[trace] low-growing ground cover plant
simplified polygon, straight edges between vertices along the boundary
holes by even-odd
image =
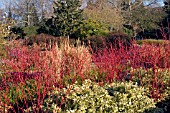
[[[104,86],[100,86],[95,82],[90,81],[92,80],[87,79],[81,84],[80,85],[77,81],[74,85],[69,85],[65,88],[61,90],[61,89],[56,88],[52,93],[49,93],[48,98],[44,100],[43,108],[46,112],[50,112],[54,111],[70,113],[72,112],[81,113],[87,113],[85,112],[92,113],[121,113],[119,112],[128,113],[142,113],[148,109],[154,108],[155,106],[154,100],[145,95],[145,89],[142,87],[137,86],[137,84],[133,84],[132,82],[127,83],[119,82],[112,83]],[[66,98],[65,99],[64,103],[62,103],[61,108],[56,102],[56,100],[61,102],[62,98]],[[154,112],[156,111],[151,111]]]

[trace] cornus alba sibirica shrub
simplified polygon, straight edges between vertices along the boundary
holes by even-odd
[[[160,97],[158,93],[163,93],[166,88],[164,84],[163,79],[165,78],[166,74],[161,74],[161,77],[158,75],[160,75],[157,71],[157,70],[162,69],[168,70],[169,72],[170,64],[170,53],[169,49],[170,45],[169,44],[165,44],[164,46],[159,45],[159,46],[154,45],[150,45],[144,44],[140,46],[141,45],[136,45],[135,43],[131,46],[127,48],[123,44],[122,46],[121,42],[119,48],[114,47],[111,45],[102,49],[98,50],[98,52],[95,52],[91,55],[93,55],[93,62],[95,67],[98,72],[103,77],[99,78],[98,77],[99,81],[112,82],[115,80],[119,80],[120,81],[125,79],[129,81],[133,79],[134,74],[130,73],[131,69],[131,68],[136,69],[142,68],[146,70],[147,72],[150,68],[151,70],[151,74],[149,75],[151,79],[146,79],[150,82],[146,82],[149,84],[152,84],[152,88],[154,89],[154,93],[153,94],[153,89],[150,96],[154,98],[158,98]],[[141,75],[139,74],[141,73],[137,73],[137,77],[138,77],[140,82]],[[156,87],[156,91],[155,93],[155,89]]]
[[[8,57],[4,58],[2,63],[1,72],[4,72],[0,78],[1,83],[0,84],[0,92],[2,92],[2,96],[0,98],[0,102],[5,106],[11,106],[10,112],[23,112],[23,109],[27,108],[28,106],[37,105],[39,109],[33,109],[33,112],[39,112],[41,104],[43,100],[46,96],[47,92],[53,89],[53,86],[60,87],[60,88],[64,87],[68,83],[72,83],[79,77],[80,81],[84,79],[84,73],[88,73],[92,61],[91,59],[91,55],[87,48],[83,46],[79,46],[75,47],[71,45],[67,42],[64,42],[59,48],[57,44],[56,46],[49,51],[41,51],[41,48],[36,46],[30,49],[29,47],[18,47],[8,50]]]
[[[129,49],[128,54],[130,56],[129,60],[130,59],[132,66],[136,68],[136,67],[153,68],[170,68],[170,54],[169,54],[170,52],[169,47],[170,49],[170,45],[169,43],[167,44],[163,45],[165,46],[160,45],[158,46],[154,45],[144,44],[140,46],[131,46],[130,51]]]
[[[170,84],[170,70],[168,69],[160,69],[162,68],[155,69],[151,68],[147,69],[141,67],[139,68],[131,68],[130,71],[130,75],[134,75],[133,76],[131,80],[135,82],[138,82],[138,85],[143,86],[147,89],[149,90],[147,91],[149,95],[153,98],[155,98],[159,99],[164,98],[168,96],[167,91],[169,90]]]
[[[47,100],[46,98],[42,107],[46,112],[61,112],[72,113],[70,112],[79,113],[121,113],[119,112],[126,113],[141,113],[145,112],[150,109],[152,109],[154,113],[153,107],[154,108],[155,108],[155,104],[153,100],[146,96],[145,91],[143,87],[139,87],[131,82],[127,83],[119,82],[117,82],[103,86],[100,86],[96,83],[88,79],[87,79],[82,83],[84,84],[78,84],[78,82],[72,85],[68,85],[67,88],[61,89],[56,88],[53,92],[49,93]],[[64,99],[65,97],[65,101],[62,103],[62,99]],[[60,102],[61,104],[57,104],[56,101]]]

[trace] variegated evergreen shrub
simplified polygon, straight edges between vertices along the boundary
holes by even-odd
[[[108,85],[103,86],[99,86],[97,83],[93,82],[90,80],[85,80],[82,85],[76,83],[72,85],[67,86],[67,88],[61,90],[59,89],[55,89],[54,92],[50,93],[48,98],[44,101],[44,103],[42,107],[45,111],[50,112],[63,112],[72,113],[70,112],[79,113],[87,113],[85,112],[92,113],[121,113],[119,112],[126,113],[141,113],[148,109],[152,109],[155,108],[155,104],[153,100],[146,96],[145,91],[145,89],[136,85],[131,82],[127,83],[119,82],[115,82]],[[56,104],[56,102],[60,102],[60,104]],[[64,99],[65,97],[65,101],[61,101]]]
[[[114,82],[106,86],[108,90],[110,95],[111,95],[117,100],[116,102],[118,107],[118,111],[120,112],[127,113],[143,113],[143,112],[148,110],[149,109],[153,109],[155,106],[154,100],[148,97],[146,94],[145,88],[141,87],[138,86],[137,83],[135,84],[131,82]]]

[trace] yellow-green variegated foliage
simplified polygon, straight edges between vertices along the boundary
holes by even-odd
[[[145,93],[145,89],[136,85],[131,82],[127,83],[120,82],[116,82],[108,85],[103,86],[99,86],[98,83],[93,82],[90,80],[85,80],[81,85],[77,83],[67,86],[67,88],[61,89],[56,88],[53,92],[49,94],[48,98],[44,101],[44,103],[42,107],[45,111],[46,112],[51,112],[82,113],[141,113],[146,112],[144,111],[148,109],[151,110],[155,109],[155,105],[154,100],[149,98]],[[57,105],[62,105],[62,107],[61,108]],[[64,99],[65,97],[65,101],[61,101]],[[62,103],[57,103],[55,102],[60,102]]]

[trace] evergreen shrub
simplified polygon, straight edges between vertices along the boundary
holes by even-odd
[[[153,100],[146,96],[145,91],[146,90],[142,87],[137,86],[137,84],[133,84],[132,82],[127,83],[120,82],[116,82],[103,86],[99,86],[98,84],[87,79],[82,84],[76,83],[72,85],[68,85],[67,88],[65,88],[61,90],[57,88],[51,93],[50,92],[48,97],[44,102],[43,109],[49,112],[52,111],[65,112],[69,113],[74,112],[81,113],[85,113],[87,112],[92,113],[96,112],[101,113],[118,113],[122,112],[127,113],[142,113],[147,110],[145,109],[150,109],[155,108],[155,104]],[[56,104],[56,100],[57,101],[61,102],[60,104]],[[62,101],[65,97],[65,101],[62,102]],[[61,109],[58,105],[62,106]]]

